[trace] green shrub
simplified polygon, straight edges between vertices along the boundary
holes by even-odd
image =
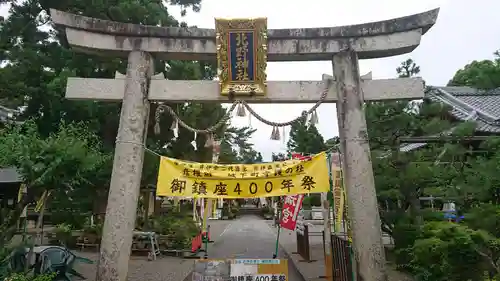
[[[233,206],[235,205],[231,206],[231,212],[235,215],[237,215],[239,213],[240,209],[238,206]]]
[[[474,240],[475,232],[463,225],[442,221],[440,222],[429,222],[424,224],[420,233],[411,248],[406,249],[408,255],[411,259],[408,266],[417,279],[423,281],[452,281],[475,280],[482,280],[486,269],[483,258],[476,251],[477,245]]]
[[[152,229],[156,234],[165,235],[169,236],[172,240],[172,248],[177,249],[185,249],[190,247],[192,238],[196,236],[200,231],[200,230],[193,220],[191,216],[172,216],[168,215],[154,218],[153,217],[151,221]]]
[[[409,264],[411,261],[411,250],[416,240],[420,235],[420,229],[414,224],[408,223],[400,223],[396,225],[393,229],[393,236],[395,244],[394,246],[396,261],[396,263],[400,269],[404,269],[409,266]]]
[[[102,224],[95,224],[93,225],[88,225],[84,227],[83,232],[86,234],[97,235],[95,236],[100,237],[102,236],[103,226]]]
[[[56,240],[62,245],[67,246],[69,245],[72,238],[72,226],[69,224],[64,223],[57,225],[54,230]]]
[[[311,194],[308,196],[306,195],[303,200],[303,208],[307,210],[309,210],[313,207],[320,207],[321,205],[321,195],[319,194]]]
[[[263,207],[262,206],[261,211],[262,215],[272,214],[272,212],[273,212],[271,207],[267,205]]]
[[[56,273],[46,274],[42,274],[34,276],[30,276],[26,274],[22,273],[15,273],[10,275],[3,280],[8,281],[51,281],[55,279]]]
[[[303,200],[302,205],[302,209],[307,210],[311,210],[312,208],[311,201],[312,200],[308,198],[310,197],[305,197]]]

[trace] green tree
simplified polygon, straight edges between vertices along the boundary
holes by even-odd
[[[332,149],[336,151],[340,151],[340,138],[337,136],[334,137],[329,139],[325,141],[325,145],[327,148],[328,149]]]
[[[244,127],[240,128],[230,128],[225,131],[224,140],[231,144],[232,146],[237,148],[237,157],[235,162],[247,164],[251,164],[255,163],[262,162],[262,155],[258,152],[254,150],[254,144],[250,143],[249,140],[255,132],[256,130],[249,127]]]
[[[427,102],[394,101],[390,102],[368,102],[365,107],[372,158],[380,213],[382,224],[382,229],[394,238],[395,244],[396,262],[401,266],[405,267],[410,266],[414,242],[418,237],[424,220],[419,197],[443,184],[449,173],[449,169],[435,169],[434,164],[435,159],[443,150],[443,146],[431,144],[413,151],[401,152],[400,138],[406,136],[425,136],[440,133],[452,127],[451,121],[446,118],[448,108],[438,104]],[[411,60],[405,60],[397,69],[398,77],[411,77],[419,74],[420,68]],[[459,150],[451,150],[448,154],[441,156],[452,158],[451,153]],[[452,182],[446,182],[446,186],[450,186]]]
[[[292,124],[289,136],[289,140],[287,146],[288,153],[294,152],[308,154],[315,154],[327,149],[322,136],[319,132],[314,124],[308,124],[307,117],[303,115],[303,116],[296,121]]]
[[[450,117],[449,108],[440,104],[426,101],[419,103],[400,101],[396,102],[369,102],[365,109],[372,152],[372,158],[383,229],[392,235],[395,241],[396,261],[400,267],[413,273],[417,280],[483,280],[484,271],[490,272],[490,279],[498,274],[499,264],[498,224],[496,203],[498,196],[498,176],[496,171],[499,164],[497,155],[499,140],[495,138],[480,145],[468,142],[459,142],[440,144],[431,143],[410,151],[401,152],[399,139],[405,136],[427,136],[445,132],[454,136],[463,137],[473,135],[475,131],[475,122],[458,122]],[[465,214],[465,226],[444,220],[443,214],[430,209],[421,209],[419,196],[432,196],[454,201],[460,214]],[[408,77],[418,74],[419,68],[412,60],[406,60],[397,70],[400,77]],[[473,270],[463,270],[472,266]]]
[[[240,157],[240,159],[241,163],[248,164],[262,163],[263,162],[263,158],[261,153],[251,149],[252,150],[245,151]]]
[[[483,280],[484,276],[484,267],[481,256],[477,252],[475,240],[478,234],[467,227],[452,223],[446,222],[432,222],[426,224],[417,240],[415,242],[411,254],[412,258],[411,265],[413,267],[417,280],[428,281],[450,281],[473,280]]]
[[[0,70],[0,103],[13,107],[24,106],[23,117],[34,119],[42,136],[46,136],[55,131],[61,122],[86,122],[90,131],[96,132],[102,141],[106,150],[110,152],[114,148],[120,113],[120,103],[115,103],[88,101],[71,101],[64,98],[67,78],[71,76],[98,78],[113,78],[116,71],[125,73],[126,61],[118,58],[100,57],[79,53],[70,49],[62,31],[58,30],[39,29],[43,25],[51,25],[49,9],[54,8],[87,16],[130,23],[169,26],[187,26],[171,16],[167,9],[167,4],[181,5],[184,9],[191,7],[196,12],[200,7],[200,0],[184,0],[160,1],[156,0],[136,1],[92,1],[88,0],[50,1],[3,1],[11,4],[9,17],[0,23],[0,61],[3,66]],[[195,137],[193,133],[183,128],[179,129],[179,137],[174,141],[172,130],[168,129],[173,122],[173,118],[166,114],[162,115],[160,122],[162,129],[160,135],[154,135],[154,116],[157,104],[152,104],[147,142],[147,146],[159,153],[172,157],[195,161],[206,162],[211,160],[211,149],[205,147],[206,135],[198,134],[196,140],[198,150],[194,149],[190,143]],[[156,73],[162,72],[167,79],[213,79],[216,72],[213,63],[184,61],[155,61]],[[169,104],[188,125],[197,128],[205,128],[217,123],[227,111],[219,104]],[[155,183],[158,161],[157,156],[147,154],[144,167],[143,187]],[[223,138],[230,126],[229,122],[216,132],[218,137]],[[244,144],[243,138],[239,143]],[[236,158],[229,162],[236,162]]]
[[[409,101],[393,101],[391,102],[370,102],[366,104],[365,111],[368,127],[368,133],[372,151],[376,184],[380,201],[385,210],[381,213],[385,231],[390,232],[396,221],[407,216],[406,210],[410,208],[413,220],[421,221],[419,197],[422,193],[422,183],[429,175],[430,177],[428,164],[414,165],[410,163],[424,156],[424,155],[411,154],[411,155],[401,153],[399,139],[404,136],[415,136],[431,134],[440,132],[449,126],[449,122],[442,122],[438,125],[430,126],[428,124],[439,122],[442,106],[425,103],[416,103]],[[396,69],[399,77],[411,77],[419,74],[420,68],[409,58]]]
[[[122,1],[118,4],[113,1],[96,1],[74,0],[65,2],[57,1],[5,1],[12,4],[8,18],[0,24],[0,49],[5,51],[0,54],[0,60],[4,66],[0,70],[0,95],[8,106],[26,106],[24,113],[25,118],[35,118],[40,131],[44,136],[55,130],[61,121],[71,122],[76,121],[87,121],[91,130],[96,131],[108,148],[114,147],[119,118],[120,107],[119,103],[109,103],[89,101],[71,101],[64,99],[66,81],[68,76],[112,78],[116,71],[125,73],[126,61],[117,58],[99,57],[78,53],[68,47],[63,32],[40,29],[40,25],[51,24],[49,9],[54,8],[93,17],[118,21],[150,25],[177,26],[181,24],[167,12],[166,2],[154,0],[142,1]],[[210,64],[198,62],[159,61],[155,64],[158,72],[163,72],[168,79],[210,79],[214,72]],[[200,1],[180,0],[170,2],[198,10]],[[212,121],[213,116],[203,116]],[[220,108],[220,105],[211,105],[215,108]],[[151,110],[153,115],[155,106]]]
[[[481,89],[488,90],[500,87],[500,54],[498,50],[494,54],[494,59],[490,60],[474,61],[467,65],[463,68],[457,71],[451,80],[449,81],[448,86],[469,86],[475,88]]]
[[[35,200],[39,199],[44,191],[51,190],[54,201],[64,204],[72,200],[91,204],[98,187],[99,180],[95,177],[100,175],[100,169],[111,160],[110,156],[100,151],[100,143],[97,137],[81,126],[61,124],[57,131],[46,137],[41,136],[37,130],[37,126],[32,120],[21,126],[14,126],[0,131],[0,167],[15,167],[20,174],[29,194],[2,221],[0,236],[0,248],[4,247],[10,240],[16,230],[15,226],[24,207]],[[81,192],[85,188],[84,197]]]
[[[420,67],[410,58],[406,59],[408,60],[402,62],[400,66],[396,68],[396,71],[400,78],[411,77],[420,73]]]

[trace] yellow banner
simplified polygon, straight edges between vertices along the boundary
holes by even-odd
[[[342,182],[342,178],[341,171],[339,170],[336,170],[332,171],[333,182],[334,184],[333,189],[334,209],[335,231],[340,233],[342,224],[343,219],[344,207],[344,192]]]
[[[21,184],[21,185],[19,189],[18,196],[18,203],[20,203],[22,199],[23,195],[23,193],[27,193],[26,185],[25,184]]]
[[[42,208],[45,204],[48,198],[51,194],[52,191],[51,190],[49,191],[45,190],[42,195],[40,199],[37,201],[36,206],[34,210],[36,211],[34,212],[40,212]]]
[[[351,244],[353,242],[352,238],[352,234],[351,221],[349,218],[348,211],[347,196],[345,191],[345,189],[343,193],[344,195],[344,209],[346,220],[346,226],[347,230],[346,230],[348,238],[348,240]]]
[[[165,157],[161,157],[157,186],[157,196],[170,196],[216,198],[252,198],[325,192],[329,191],[329,175],[325,153],[320,153],[307,160],[291,160],[279,162],[245,165],[224,165],[208,163],[193,163]]]

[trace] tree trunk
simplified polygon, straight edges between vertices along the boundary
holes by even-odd
[[[43,223],[44,213],[46,208],[45,205],[47,201],[47,198],[45,198],[39,214],[35,228],[36,230],[36,235],[34,244],[37,245],[42,245],[43,243],[42,231],[43,229]]]
[[[24,209],[28,204],[27,198],[25,195],[22,200],[17,204],[16,208],[12,211],[10,213],[3,222],[0,226],[0,249],[4,249],[6,245],[9,245],[12,238],[14,236],[17,229],[17,225],[16,222],[19,221],[21,215]]]
[[[413,194],[410,195],[410,211],[412,216],[413,216],[415,223],[417,226],[421,226],[423,223],[423,218],[421,212],[420,199],[419,201],[418,195],[413,193]]]

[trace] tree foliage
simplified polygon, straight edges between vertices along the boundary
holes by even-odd
[[[383,230],[394,237],[396,262],[400,268],[414,274],[417,280],[483,280],[486,271],[491,278],[499,274],[498,229],[498,187],[499,179],[497,168],[500,164],[498,158],[498,138],[492,138],[483,143],[461,141],[452,143],[436,144],[430,143],[412,150],[401,151],[400,136],[427,136],[439,134],[449,134],[459,137],[472,136],[475,132],[475,122],[459,122],[453,118],[448,107],[441,104],[425,100],[421,101],[373,102],[367,103],[365,109],[372,152],[372,158]],[[455,84],[484,88],[499,87],[493,85],[482,87],[484,81],[496,81],[500,76],[491,71],[480,72],[470,70],[474,63],[464,68],[467,73],[458,71],[454,78],[455,82],[461,77],[469,82]],[[457,216],[464,215],[465,219],[459,224],[447,221],[441,208],[445,202],[454,202],[457,207]],[[418,74],[420,69],[411,59],[403,62],[397,69],[399,77],[410,77]],[[419,198],[431,196],[439,198],[432,203]],[[487,80],[480,76],[487,72],[490,76]],[[329,145],[335,145],[336,141],[332,139]]]
[[[25,206],[39,199],[44,191],[49,190],[53,193],[52,198],[61,204],[56,204],[55,211],[74,200],[80,202],[79,206],[92,203],[97,191],[106,180],[100,171],[111,158],[100,151],[100,142],[95,135],[90,134],[84,127],[62,123],[58,130],[47,137],[42,137],[38,131],[35,122],[30,121],[21,126],[10,127],[0,132],[0,167],[16,167],[28,191],[28,196],[18,204],[16,209],[3,219],[2,232],[0,236],[0,248],[8,242],[13,234],[17,220]],[[80,209],[73,209],[78,217]]]
[[[169,1],[149,0],[137,1],[131,0],[119,1],[103,0],[99,1],[81,0],[59,1],[52,0],[38,1],[14,1],[2,0],[0,4],[11,3],[8,17],[0,21],[0,104],[13,108],[21,108],[22,114],[18,120],[29,120],[29,128],[9,129],[12,134],[30,133],[26,137],[36,137],[40,143],[49,142],[76,126],[84,138],[93,135],[100,152],[107,157],[113,154],[120,115],[120,104],[100,101],[74,101],[64,99],[67,77],[97,78],[114,78],[115,72],[126,73],[126,59],[90,55],[76,52],[69,47],[63,30],[55,29],[49,13],[51,8],[101,19],[158,26],[188,26],[173,17],[167,9],[167,4],[180,5],[184,13],[189,9],[200,11],[201,0],[173,0]],[[154,134],[156,104],[151,104],[146,146],[160,154],[192,161],[210,162],[212,148],[205,147],[206,135],[200,134],[196,135],[180,126],[178,138],[173,139],[173,132],[169,129],[174,121],[171,116],[165,114],[160,117],[161,133]],[[248,128],[236,129],[228,121],[216,133],[217,138],[223,139],[221,161],[226,163],[259,161],[259,154],[253,150],[249,140],[254,131]],[[176,80],[213,79],[216,73],[214,64],[210,62],[190,61],[164,61],[156,60],[154,73],[163,73],[167,79]],[[195,128],[207,128],[218,122],[228,112],[220,104],[168,103],[186,123]],[[87,186],[94,186],[102,196],[106,197],[112,165],[107,161],[93,178],[85,178],[89,182],[74,187],[73,194],[85,194]],[[142,179],[142,187],[156,184],[158,157],[147,150]],[[55,194],[53,207],[82,210],[82,214],[92,211],[91,203],[78,200],[78,204],[60,199]],[[5,161],[2,165],[11,165],[22,170],[21,163]],[[76,165],[67,165],[67,175],[71,175],[72,169]],[[190,143],[195,139],[197,146],[196,151]],[[92,153],[97,147],[90,147],[88,153]],[[33,150],[33,158],[40,151]],[[80,196],[90,201],[92,197]],[[53,188],[44,184],[42,188]],[[60,183],[67,178],[56,180]],[[101,162],[94,162],[99,167]]]
[[[464,68],[457,71],[452,79],[449,81],[448,86],[468,86],[480,89],[488,90],[493,89],[500,87],[500,54],[498,50],[494,54],[494,59],[490,60],[474,61],[469,64],[467,64]]]
[[[302,153],[306,155],[311,154],[315,154],[320,152],[326,150],[326,146],[323,138],[314,124],[310,124],[307,119],[307,116],[303,115],[297,120],[291,126],[289,137],[289,141],[287,143],[287,147],[288,153],[296,152],[298,153]]]
[[[11,107],[25,106],[24,118],[34,118],[42,135],[47,135],[54,131],[60,122],[88,122],[89,130],[96,132],[102,139],[105,146],[109,149],[113,149],[119,120],[120,104],[89,101],[72,101],[64,99],[64,95],[67,78],[71,76],[86,77],[113,78],[116,71],[125,73],[126,61],[116,58],[92,56],[76,52],[68,47],[63,30],[50,30],[51,22],[48,10],[52,8],[98,18],[140,24],[168,26],[178,26],[183,25],[169,14],[165,1],[152,0],[140,1],[97,1],[75,0],[71,1],[11,1],[10,15],[0,26],[0,44],[5,51],[0,55],[0,59],[5,66],[0,69],[0,95],[2,103]],[[203,62],[179,61],[155,61],[156,72],[162,72],[167,79],[213,79],[215,72],[214,64]],[[185,122],[196,128],[204,128],[214,124],[227,112],[220,104],[170,104],[181,116]],[[198,135],[199,149],[196,154],[189,146],[195,135],[181,128],[180,136],[175,142],[170,144],[171,150],[161,152],[175,151],[174,158],[179,155],[188,160],[207,161],[207,149],[204,149],[205,135]],[[153,143],[155,149],[160,149],[171,142],[173,132],[164,128],[162,136],[154,136],[152,129],[156,104],[151,107],[149,143]],[[192,7],[196,12],[200,7],[200,0],[176,0],[169,3],[180,5],[185,8]],[[162,116],[161,124],[167,129],[174,122],[170,116]],[[217,132],[220,137],[229,124]],[[44,24],[44,29],[38,28]]]
[[[325,141],[325,145],[327,149],[331,149],[335,151],[340,151],[340,138],[337,136],[335,136]]]

